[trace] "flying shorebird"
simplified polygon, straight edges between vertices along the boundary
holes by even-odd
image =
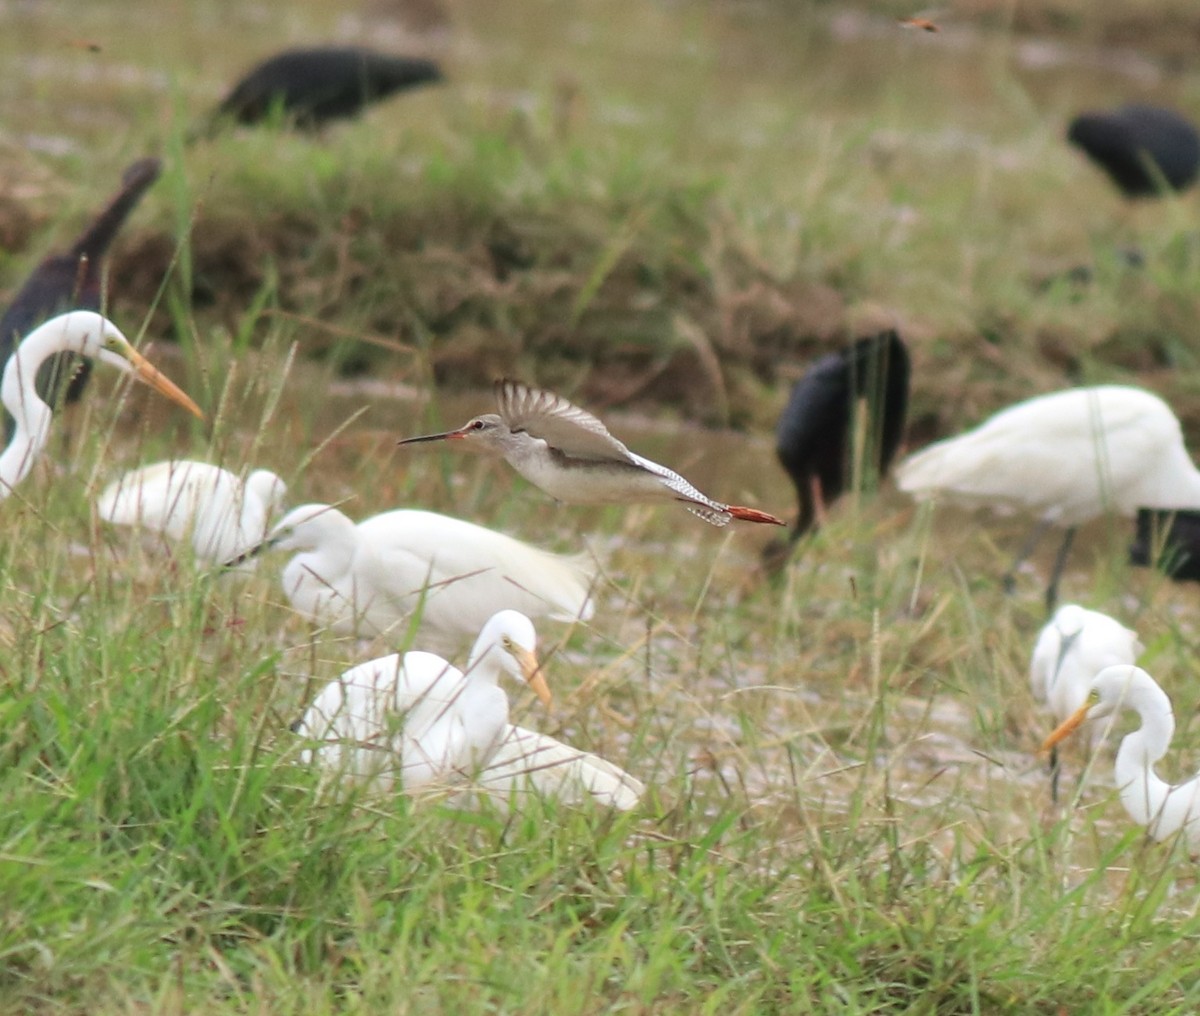
[[[501,455],[526,479],[559,501],[571,503],[620,504],[673,500],[682,502],[689,511],[715,526],[723,526],[733,519],[784,526],[781,519],[757,509],[726,504],[710,499],[680,475],[659,464],[632,453],[624,444],[612,436],[599,419],[555,394],[510,380],[499,380],[495,384],[499,413],[477,416],[457,430],[401,440],[400,445],[441,440],[462,440],[464,447]]]

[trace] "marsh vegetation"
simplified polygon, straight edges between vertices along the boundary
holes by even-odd
[[[813,359],[873,329],[897,327],[914,358],[909,448],[973,423],[1007,402],[1077,383],[1141,383],[1170,401],[1200,449],[1200,260],[1194,195],[1130,207],[1062,138],[1070,115],[1139,98],[1194,111],[1200,80],[1178,57],[1195,12],[1185,3],[1127,4],[951,5],[935,34],[898,27],[893,8],[802,3],[470,2],[418,18],[396,3],[136,3],[125,0],[0,5],[0,289],[9,294],[46,251],[69,240],[136,157],[163,154],[165,172],[118,242],[109,270],[109,310],[211,414],[205,426],[106,379],[63,416],[45,463],[0,509],[0,1009],[9,1012],[1103,1012],[1194,1012],[1200,995],[1194,870],[1181,847],[1152,844],[1124,818],[1103,753],[1078,791],[1084,757],[1067,755],[1063,804],[1053,808],[1027,672],[1050,550],[1005,597],[998,581],[1025,521],[976,526],[965,512],[920,508],[864,477],[774,585],[752,581],[766,533],[711,529],[679,509],[558,507],[496,463],[396,450],[395,441],[489,409],[494,376],[535,380],[601,413],[618,437],[724,500],[789,512],[794,494],[772,455],[772,430],[790,383]],[[318,688],[349,665],[396,648],[317,633],[288,610],[270,559],[253,575],[224,576],[97,521],[92,500],[122,470],[174,456],[277,471],[293,501],[341,504],[354,518],[405,505],[456,514],[550,548],[595,555],[602,575],[592,622],[540,628],[556,709],[515,696],[520,721],[612,759],[651,785],[643,806],[626,816],[540,805],[515,815],[323,792],[288,729]],[[334,39],[437,57],[448,79],[311,139],[280,129],[242,130],[189,146],[186,133],[241,72],[278,47]],[[1197,591],[1125,563],[1130,525],[1094,522],[1078,546],[1061,593],[1136,627],[1180,724],[1175,779],[1195,760]]]

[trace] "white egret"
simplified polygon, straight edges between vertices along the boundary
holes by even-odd
[[[508,723],[508,696],[497,684],[501,671],[525,680],[547,706],[552,700],[536,656],[536,634],[531,620],[516,611],[502,610],[488,620],[471,650],[464,673],[432,653],[417,651],[394,654],[352,667],[325,688],[294,728],[297,733],[322,743],[302,752],[302,761],[316,760],[339,776],[368,784],[373,790],[388,791],[397,786],[406,791],[454,784],[473,777],[486,765],[506,735]]]
[[[133,375],[200,418],[204,416],[195,402],[137,352],[117,327],[101,315],[91,311],[73,311],[50,319],[27,335],[7,361],[0,384],[0,400],[14,420],[13,438],[0,456],[0,499],[7,497],[28,474],[47,443],[52,417],[52,409],[37,393],[35,382],[40,366],[53,355],[67,352],[89,357]]]
[[[448,644],[475,634],[498,608],[512,608],[532,617],[559,620],[589,619],[593,610],[589,592],[593,577],[580,559],[553,554],[463,520],[420,510],[395,510],[373,516],[356,525],[346,515],[329,505],[311,504],[292,509],[274,526],[266,542],[250,554],[269,548],[299,551],[282,570],[284,592],[297,611],[337,632],[365,635],[395,634],[419,608],[422,631]]]
[[[535,795],[574,805],[590,802],[624,811],[635,807],[645,789],[644,784],[612,763],[594,754],[583,752],[546,735],[510,725],[496,750],[475,780],[475,786],[503,805]]]
[[[1136,633],[1105,614],[1073,604],[1062,605],[1040,633],[1032,654],[1030,672],[1031,684],[1035,697],[1047,704],[1056,721],[1060,722],[1076,712],[1087,697],[1092,679],[1108,666],[1133,664],[1144,649]]]
[[[1147,826],[1149,834],[1156,840],[1164,840],[1182,831],[1191,852],[1200,851],[1200,776],[1175,785],[1165,782],[1155,773],[1154,766],[1165,755],[1176,728],[1170,700],[1157,683],[1146,671],[1131,665],[1109,666],[1093,678],[1085,702],[1045,740],[1043,750],[1054,747],[1088,720],[1097,721],[1113,714],[1123,707],[1136,711],[1142,726],[1122,738],[1115,759],[1115,782],[1126,811],[1135,822]]]
[[[1131,518],[1139,508],[1200,508],[1200,474],[1186,452],[1178,419],[1162,399],[1145,390],[1121,386],[1101,386],[1065,390],[1031,399],[1005,409],[967,433],[935,443],[909,457],[896,468],[897,486],[919,500],[938,497],[970,507],[983,506],[1002,512],[1024,510],[1038,515],[1040,524],[1010,570],[1005,583],[1010,585],[1017,567],[1031,553],[1038,537],[1049,524],[1067,528],[1045,596],[1051,608],[1057,598],[1057,586],[1077,526],[1110,511]]]
[[[667,501],[681,501],[689,511],[715,526],[724,526],[732,519],[784,526],[782,519],[756,509],[716,502],[702,493],[684,478],[668,468],[630,452],[623,443],[613,437],[599,419],[557,395],[510,380],[500,380],[495,385],[499,413],[475,417],[458,430],[400,440],[401,445],[444,440],[463,441],[462,447],[500,455],[524,478],[559,501],[569,503],[620,504]]]
[[[190,540],[198,560],[224,562],[244,553],[264,540],[272,519],[287,492],[282,478],[267,470],[255,470],[247,476],[245,483],[234,473],[202,461],[171,460],[152,464],[126,473],[102,492],[96,503],[100,518],[112,524],[135,526],[162,533],[176,541]]]
[[[1143,650],[1136,633],[1105,614],[1073,604],[1067,604],[1060,607],[1038,636],[1031,658],[1030,678],[1034,696],[1046,704],[1056,721],[1061,722],[1074,713],[1087,698],[1092,680],[1099,672],[1109,666],[1134,663]],[[1057,749],[1051,749],[1052,796],[1056,799],[1059,773]],[[1093,725],[1088,747],[1094,749],[1103,733],[1102,725]]]

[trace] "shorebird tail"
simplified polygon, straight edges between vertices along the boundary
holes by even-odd
[[[752,508],[733,505],[725,506],[725,511],[735,519],[751,522],[786,526],[785,522],[774,515]]]

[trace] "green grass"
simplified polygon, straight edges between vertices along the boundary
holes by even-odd
[[[574,5],[547,3],[518,18],[504,5],[454,5],[453,84],[383,108],[318,142],[250,131],[184,151],[180,138],[231,77],[271,46],[334,31],[325,6],[295,4],[286,29],[204,2],[167,16],[152,45],[125,32],[126,5],[96,2],[80,13],[9,11],[0,47],[15,68],[5,130],[66,135],[80,147],[58,158],[0,138],[0,163],[26,189],[0,198],[0,281],[7,289],[106,196],[126,161],[162,145],[168,166],[113,258],[111,312],[127,332],[159,340],[154,357],[211,411],[204,427],[138,389],[114,399],[111,378],[60,419],[45,462],[0,510],[0,1013],[499,1012],[1188,1013],[1200,1004],[1194,871],[1180,846],[1147,843],[1106,787],[1107,754],[1079,790],[1083,758],[1068,755],[1063,804],[1053,807],[1037,745],[1048,728],[1027,687],[1048,547],[1008,599],[997,584],[1023,526],[913,508],[890,489],[847,496],[774,587],[747,583],[768,533],[715,531],[673,510],[558,508],[500,468],[434,451],[397,452],[395,438],[470,416],[494,375],[516,373],[579,395],[641,453],[670,462],[715,495],[784,512],[792,496],[771,455],[769,431],[792,379],[818,354],[865,328],[898,322],[916,359],[912,444],[1029,394],[1081,381],[1134,380],[1166,395],[1196,433],[1197,250],[1191,197],[1129,212],[1060,142],[1062,120],[1079,106],[1121,102],[1126,81],[1082,64],[1038,74],[1012,58],[1018,35],[986,31],[965,49],[890,31],[834,43],[823,5]],[[301,765],[289,725],[320,686],[349,665],[391,651],[314,633],[285,609],[273,560],[248,578],[208,575],[154,541],[100,525],[89,503],[122,469],[174,455],[278,470],[294,502],[343,502],[355,518],[404,504],[455,513],[559,550],[594,552],[604,575],[591,625],[541,630],[557,704],[550,715],[514,692],[521,722],[613,759],[651,786],[643,806],[628,816],[537,805],[518,815],[329,792]],[[1135,625],[1149,648],[1144,662],[1171,692],[1181,730],[1163,773],[1181,779],[1196,753],[1195,592],[1124,565],[1125,525],[1096,523],[1078,547],[1062,592]],[[1061,3],[1038,8],[1069,40],[1104,40],[1123,12]],[[340,380],[362,369],[408,387],[397,397]],[[162,84],[91,72],[112,64],[159,72]],[[1164,102],[1197,93],[1191,74],[1160,82]],[[1140,245],[1146,269],[1123,267],[1113,248]],[[49,52],[63,73],[39,75],[27,55]],[[744,427],[735,434],[694,429],[680,418]],[[1061,276],[1083,263],[1096,265],[1087,286]],[[62,44],[91,35],[101,57]]]

